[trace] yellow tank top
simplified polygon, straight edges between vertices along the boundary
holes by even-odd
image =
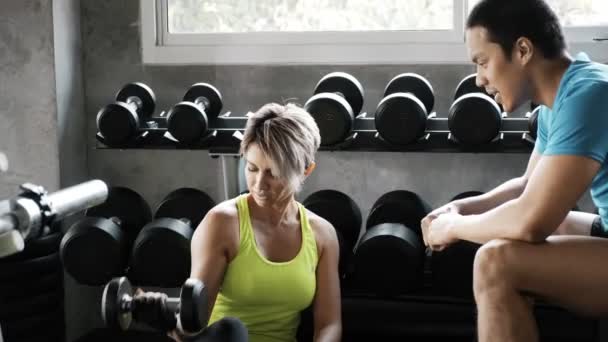
[[[315,238],[306,215],[306,209],[298,202],[302,234],[302,245],[296,257],[286,262],[273,262],[268,260],[261,254],[256,245],[250,217],[247,199],[248,194],[237,197],[240,236],[239,251],[228,266],[210,318],[209,325],[225,317],[235,317],[241,320],[248,329],[250,342],[294,342],[300,319],[300,312],[312,304],[316,289],[316,269],[318,262],[318,256]]]

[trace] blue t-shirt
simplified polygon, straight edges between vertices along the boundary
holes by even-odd
[[[594,203],[598,208],[604,227],[608,227],[608,88],[608,66],[590,61],[586,54],[580,53],[564,74],[559,86],[552,111],[543,105],[539,111],[538,120],[537,138],[535,148],[541,155],[577,155],[589,157],[599,162],[601,166],[591,185],[591,195]]]

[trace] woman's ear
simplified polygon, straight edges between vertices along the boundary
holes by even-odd
[[[314,162],[313,162],[309,164],[309,165],[306,169],[304,173],[305,176],[309,176],[313,171],[316,167],[316,163]]]

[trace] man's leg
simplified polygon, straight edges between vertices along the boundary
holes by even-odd
[[[587,315],[599,315],[608,313],[608,297],[602,295],[608,285],[608,268],[605,264],[608,260],[608,239],[578,236],[551,236],[546,243],[534,244],[505,240],[495,240],[481,247],[477,253],[474,265],[474,289],[478,310],[479,341],[538,341],[538,335],[531,304],[526,300],[525,294],[536,295],[576,312]]]

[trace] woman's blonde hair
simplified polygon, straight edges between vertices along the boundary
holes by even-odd
[[[314,161],[315,154],[320,144],[320,135],[318,126],[310,114],[300,107],[294,104],[281,105],[276,103],[271,103],[263,106],[255,113],[250,116],[247,122],[243,139],[240,146],[241,156],[245,153],[252,144],[256,144],[260,149],[274,164],[276,170],[272,170],[274,175],[287,181],[288,185],[295,194],[300,188],[304,172]]]

